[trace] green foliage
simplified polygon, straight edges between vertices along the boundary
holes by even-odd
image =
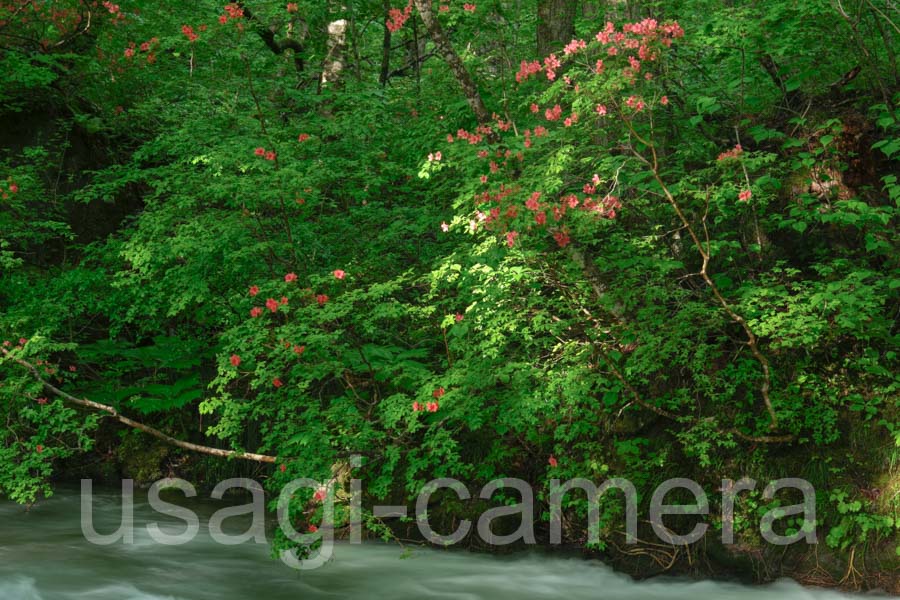
[[[846,491],[837,490],[830,493],[828,497],[829,501],[833,503],[837,512],[840,516],[836,524],[829,530],[826,541],[830,547],[845,549],[849,546],[892,535],[899,528],[893,517],[870,513],[863,510],[863,502],[859,500],[850,500]]]
[[[692,477],[714,489],[724,477],[815,474],[834,491],[819,490],[820,518],[835,549],[896,536],[895,515],[861,501],[863,485],[898,473],[884,448],[900,445],[897,348],[900,119],[889,83],[898,77],[878,12],[866,9],[845,17],[827,0],[723,4],[706,0],[644,3],[640,15],[678,21],[686,35],[644,39],[651,54],[635,76],[623,52],[612,57],[595,38],[607,19],[584,12],[576,26],[587,47],[561,59],[553,82],[545,71],[517,82],[515,65],[534,59],[535,2],[486,1],[473,14],[455,5],[440,17],[495,119],[477,124],[454,78],[414,20],[392,34],[387,85],[380,84],[385,18],[381,1],[299,2],[297,12],[265,3],[234,19],[217,3],[129,3],[95,10],[89,31],[75,20],[82,2],[33,3],[16,36],[0,25],[0,118],[5,123],[0,166],[0,337],[11,357],[0,360],[0,412],[10,427],[2,434],[0,492],[23,503],[49,492],[53,471],[109,433],[99,417],[50,395],[13,358],[28,360],[55,386],[140,418],[174,436],[198,443],[277,455],[278,467],[266,474],[273,489],[295,476],[326,478],[353,453],[366,457],[358,473],[373,498],[403,501],[433,477],[454,477],[475,484],[512,475],[542,485],[554,477],[629,478],[645,502],[651,488],[670,476]],[[621,520],[622,502],[613,495],[602,504],[603,543]],[[348,21],[347,45],[334,49],[326,26],[341,17]],[[322,82],[322,65],[337,54],[343,66],[339,82]],[[766,508],[755,495],[736,528],[750,537],[752,514]],[[735,314],[746,323],[771,371],[767,376]],[[773,433],[761,390],[767,382],[778,425]],[[162,456],[152,454],[133,467],[150,477]],[[791,437],[787,447],[756,440],[771,433]],[[572,497],[565,508],[584,518],[584,500]],[[619,24],[636,16],[610,7],[608,17]],[[834,86],[859,63],[867,65],[853,78]],[[369,524],[383,535],[388,529],[370,515]],[[305,511],[311,491],[294,500]],[[539,191],[538,210],[525,204]]]

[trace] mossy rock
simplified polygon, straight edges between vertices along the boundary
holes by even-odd
[[[146,485],[163,478],[163,462],[168,456],[171,450],[168,446],[158,443],[144,435],[130,433],[125,436],[116,451],[124,476],[135,480],[138,485]]]

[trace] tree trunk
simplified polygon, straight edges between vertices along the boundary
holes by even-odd
[[[559,50],[575,37],[575,18],[579,2],[575,0],[538,0],[537,48],[538,55],[542,57]]]
[[[381,85],[384,86],[387,84],[390,74],[390,64],[391,54],[392,34],[390,30],[385,24],[382,44],[382,56],[380,76],[379,80]],[[389,17],[389,13],[391,6],[390,0],[383,0],[384,18],[386,24]]]
[[[460,57],[453,48],[440,23],[437,19],[433,9],[432,0],[415,0],[415,5],[425,25],[427,31],[438,52],[447,63],[451,69],[477,119],[480,124],[488,124],[491,120],[491,114],[486,107],[470,74],[466,69]]]
[[[594,0],[585,0],[582,4],[582,17],[589,20],[596,20],[602,13],[601,7],[599,2]]]
[[[329,22],[327,30],[328,36],[328,53],[324,62],[322,74],[322,86],[333,85],[339,83],[344,66],[344,57],[347,45],[346,38],[348,26],[348,22],[344,19]]]

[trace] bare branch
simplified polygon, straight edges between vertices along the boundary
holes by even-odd
[[[275,463],[277,458],[273,456],[251,453],[247,453],[204,446],[176,439],[159,430],[121,415],[114,407],[86,399],[78,398],[56,387],[44,379],[36,367],[24,359],[15,356],[5,349],[0,347],[0,351],[6,357],[29,370],[35,379],[43,385],[46,390],[59,397],[73,404],[107,413],[123,424],[146,433],[168,444],[190,451],[225,458],[234,458],[263,463]]]

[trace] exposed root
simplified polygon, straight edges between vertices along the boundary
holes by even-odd
[[[850,556],[848,562],[848,568],[843,578],[838,583],[838,585],[848,587],[854,590],[859,590],[864,580],[862,573],[856,569],[854,562],[855,560],[855,546],[852,546]]]

